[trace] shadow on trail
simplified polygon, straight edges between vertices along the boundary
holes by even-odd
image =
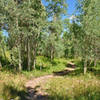
[[[73,72],[73,71],[68,70],[64,70],[62,71],[54,72],[52,73],[56,76],[57,75],[58,76],[62,76],[67,75]]]
[[[49,100],[47,98],[49,97],[46,95],[42,95],[40,92],[39,94],[37,89],[41,86],[37,86],[34,88],[28,87],[26,90],[22,89],[24,90],[19,90],[16,88],[12,86],[6,85],[5,84],[2,94],[2,96],[4,100],[12,100],[10,99],[15,100]]]
[[[74,76],[79,75],[83,73],[82,70],[83,69],[70,68],[66,68],[66,69],[61,71],[53,72],[53,75],[58,76],[63,76],[67,75]]]
[[[38,88],[40,88],[40,86],[36,86],[35,88],[28,87],[27,90],[29,95],[27,96],[27,100],[48,100],[48,95],[47,95],[40,93],[39,92]]]
[[[76,76],[83,75],[84,71],[85,70],[81,68],[77,68],[79,69],[71,70],[66,69],[62,71],[53,72],[53,75],[58,76],[67,76],[65,75],[72,76]],[[87,71],[88,74],[89,72],[95,75],[95,76],[99,76],[100,78],[100,70],[98,69],[92,68],[88,68]]]

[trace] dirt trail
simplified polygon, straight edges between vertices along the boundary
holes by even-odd
[[[74,68],[66,68],[65,70],[57,72],[54,72],[54,74],[48,75],[43,76],[36,78],[33,79],[28,81],[29,82],[26,82],[25,86],[27,89],[28,94],[27,99],[28,100],[48,100],[48,96],[46,92],[42,90],[41,85],[44,85],[48,80],[48,79],[56,77],[60,77],[64,74],[66,74],[75,70]]]
[[[25,85],[25,87],[29,88],[28,87],[34,88],[40,84],[43,83],[48,79],[54,77],[53,75],[45,75],[47,76],[43,76],[36,78],[32,79],[34,80],[29,80]]]
[[[26,82],[25,86],[27,89],[28,93],[27,100],[48,100],[48,97],[46,92],[42,90],[41,85],[41,84],[45,84],[47,81],[49,79],[55,76],[51,75],[45,75],[47,76],[43,76],[36,78],[32,79],[34,80],[28,80],[30,81]]]

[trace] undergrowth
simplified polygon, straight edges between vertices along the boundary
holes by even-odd
[[[49,61],[51,60],[47,58],[42,56],[38,56],[40,57],[37,57],[36,69],[32,71],[28,72],[29,71],[23,71],[22,73],[28,77],[28,78],[31,77],[37,77],[45,75],[52,74],[52,72],[64,70],[67,66],[67,62],[70,61],[65,59],[66,58],[56,58],[52,61]]]

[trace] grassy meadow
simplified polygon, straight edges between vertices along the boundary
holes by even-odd
[[[74,62],[76,65],[77,66],[75,71],[72,72],[62,76],[63,75],[58,75],[58,77],[55,77],[50,79],[43,85],[43,89],[47,92],[48,95],[50,100],[100,100],[100,73],[98,65],[97,68],[94,68],[93,71],[89,70],[88,69],[88,73],[85,75],[83,75],[83,71],[82,68],[80,68],[81,65],[80,60],[73,60],[75,59],[70,60],[63,58],[58,59],[58,58],[55,59],[51,62],[48,58],[40,56],[41,57],[37,57],[37,64],[36,69],[30,72],[26,71],[23,71],[20,73],[16,71],[16,73],[13,69],[8,71],[9,70],[5,70],[5,68],[0,71],[0,99],[7,100],[13,99],[16,100],[26,100],[25,96],[27,96],[27,92],[25,87],[24,86],[27,81],[33,78],[52,74],[53,72],[57,72],[62,71],[67,67],[67,63],[70,61]]]
[[[49,95],[49,99],[52,100],[100,100],[100,79],[97,78],[91,74],[87,74],[86,76],[81,76],[83,75],[75,77],[64,76],[66,77],[54,78],[49,80],[46,85],[46,88]]]

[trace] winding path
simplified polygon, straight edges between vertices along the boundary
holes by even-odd
[[[71,72],[75,70],[74,68],[66,68],[64,71],[54,72],[54,74],[42,76],[37,78],[35,78],[26,82],[25,86],[27,89],[28,94],[27,98],[26,96],[27,100],[48,100],[48,94],[44,91],[42,90],[41,86],[45,84],[48,80],[48,79],[56,77],[61,77],[61,73],[68,74],[66,73]],[[57,75],[55,75],[56,72]]]

